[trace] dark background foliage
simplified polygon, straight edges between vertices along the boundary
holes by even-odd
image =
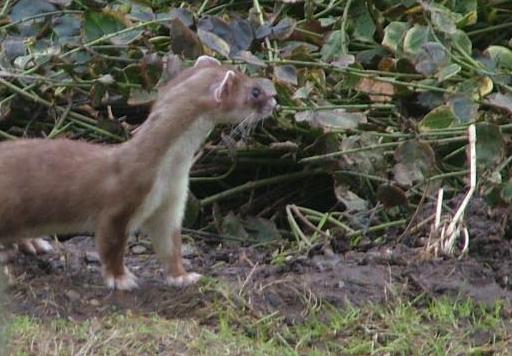
[[[448,1],[343,0],[335,1],[110,1],[22,0],[5,2],[0,11],[0,136],[4,139],[23,137],[65,137],[101,142],[118,142],[128,139],[131,131],[145,119],[158,86],[172,72],[176,54],[188,65],[200,54],[213,55],[227,63],[237,64],[247,73],[269,77],[276,86],[281,110],[245,138],[234,128],[220,128],[212,134],[193,168],[187,227],[252,241],[297,241],[300,252],[327,238],[336,246],[377,244],[401,234],[413,245],[426,233],[421,229],[432,217],[414,214],[433,201],[438,187],[445,186],[446,201],[460,198],[467,184],[467,124],[477,123],[478,192],[489,207],[508,206],[512,198],[510,162],[510,115],[512,111],[511,4],[505,1],[452,0]]]

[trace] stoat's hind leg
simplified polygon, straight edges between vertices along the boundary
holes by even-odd
[[[126,290],[137,288],[137,282],[136,278],[128,269],[124,264],[124,255],[126,243],[128,237],[127,228],[127,220],[122,216],[111,216],[107,213],[102,218],[98,225],[96,233],[96,241],[99,254],[102,265],[104,279],[108,287],[113,289]]]
[[[40,255],[48,253],[54,251],[51,243],[41,238],[34,238],[32,239],[25,239],[19,242],[15,243],[11,243],[3,244],[3,248],[0,251],[0,263],[4,264],[14,259],[19,250],[22,252],[29,255]]]
[[[39,255],[48,253],[54,250],[51,243],[41,238],[35,238],[33,239],[27,239],[22,241],[18,243],[19,250],[27,254],[35,255]]]

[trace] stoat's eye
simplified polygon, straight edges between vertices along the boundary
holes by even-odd
[[[260,97],[261,93],[261,89],[257,87],[253,87],[251,91],[251,94],[254,99],[258,99]]]

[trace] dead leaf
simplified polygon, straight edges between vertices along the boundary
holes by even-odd
[[[391,101],[395,93],[395,89],[393,85],[389,83],[384,82],[375,80],[371,78],[363,78],[357,86],[358,90],[368,94],[369,98],[374,102],[387,102]]]
[[[171,49],[174,54],[185,56],[183,57],[187,58],[196,58],[203,54],[202,47],[197,35],[183,23],[180,19],[176,18],[170,21],[170,27]]]

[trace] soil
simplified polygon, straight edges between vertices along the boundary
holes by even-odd
[[[207,303],[219,297],[219,288],[206,288],[211,284],[226,285],[236,303],[236,296],[243,296],[244,303],[250,303],[250,309],[261,314],[279,310],[291,321],[296,320],[307,305],[326,301],[334,306],[359,305],[370,303],[384,303],[397,298],[413,298],[421,294],[432,297],[469,297],[484,304],[498,301],[512,302],[512,282],[508,279],[512,272],[512,243],[505,238],[505,214],[491,213],[483,214],[481,209],[473,207],[469,212],[472,217],[470,253],[462,258],[424,258],[423,248],[408,247],[403,244],[375,247],[365,251],[351,251],[344,253],[333,253],[331,249],[321,249],[309,255],[291,259],[281,266],[271,264],[271,250],[246,247],[213,246],[200,240],[185,245],[184,253],[189,269],[214,277],[196,286],[180,289],[165,286],[162,271],[148,243],[144,240],[131,242],[127,256],[127,266],[139,277],[140,289],[128,292],[108,290],[103,284],[93,238],[79,235],[59,244],[56,252],[40,257],[19,255],[8,266],[10,279],[9,288],[11,310],[18,314],[24,314],[45,318],[60,318],[82,319],[125,310],[146,314],[156,313],[169,318],[198,316],[206,310]]]

